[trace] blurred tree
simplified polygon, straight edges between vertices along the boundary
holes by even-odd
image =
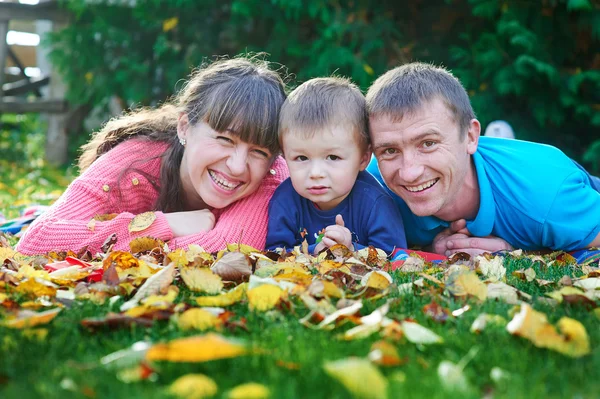
[[[478,116],[484,125],[496,119],[505,119],[514,127],[517,137],[557,145],[571,156],[583,161],[600,157],[600,144],[591,145],[600,135],[600,4],[595,0],[543,0],[535,2],[516,0],[414,0],[409,2],[352,0],[176,0],[172,1],[150,0],[109,1],[63,0],[75,16],[73,23],[50,37],[51,57],[69,85],[69,100],[78,103],[107,104],[111,95],[119,97],[125,107],[154,104],[163,100],[178,88],[177,83],[194,66],[215,55],[233,55],[245,52],[267,52],[270,60],[285,65],[292,74],[292,85],[312,77],[334,74],[349,76],[364,89],[379,75],[392,67],[415,60],[428,61],[448,67],[459,77],[468,89]],[[588,162],[586,166],[600,168],[598,163]],[[590,147],[586,159],[582,155]]]

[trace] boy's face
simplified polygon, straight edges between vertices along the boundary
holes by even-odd
[[[335,127],[333,128],[325,129],[308,138],[294,132],[288,132],[283,138],[282,143],[284,156],[288,166],[292,183],[294,188],[298,194],[316,204],[321,210],[331,210],[347,197],[353,187],[359,172],[365,169],[369,161],[371,154],[370,150],[364,150],[360,148],[354,133],[343,127]]]

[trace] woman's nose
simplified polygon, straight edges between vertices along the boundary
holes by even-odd
[[[228,158],[227,165],[229,169],[233,175],[241,175],[246,170],[247,166],[248,155],[247,151],[238,148],[233,151]]]

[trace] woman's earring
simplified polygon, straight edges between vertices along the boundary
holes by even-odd
[[[179,141],[182,146],[185,146],[186,145],[186,141],[185,138],[181,138],[180,136]]]

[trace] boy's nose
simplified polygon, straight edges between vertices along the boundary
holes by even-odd
[[[323,169],[319,163],[314,161],[311,165],[309,175],[312,179],[315,179],[324,177]]]

